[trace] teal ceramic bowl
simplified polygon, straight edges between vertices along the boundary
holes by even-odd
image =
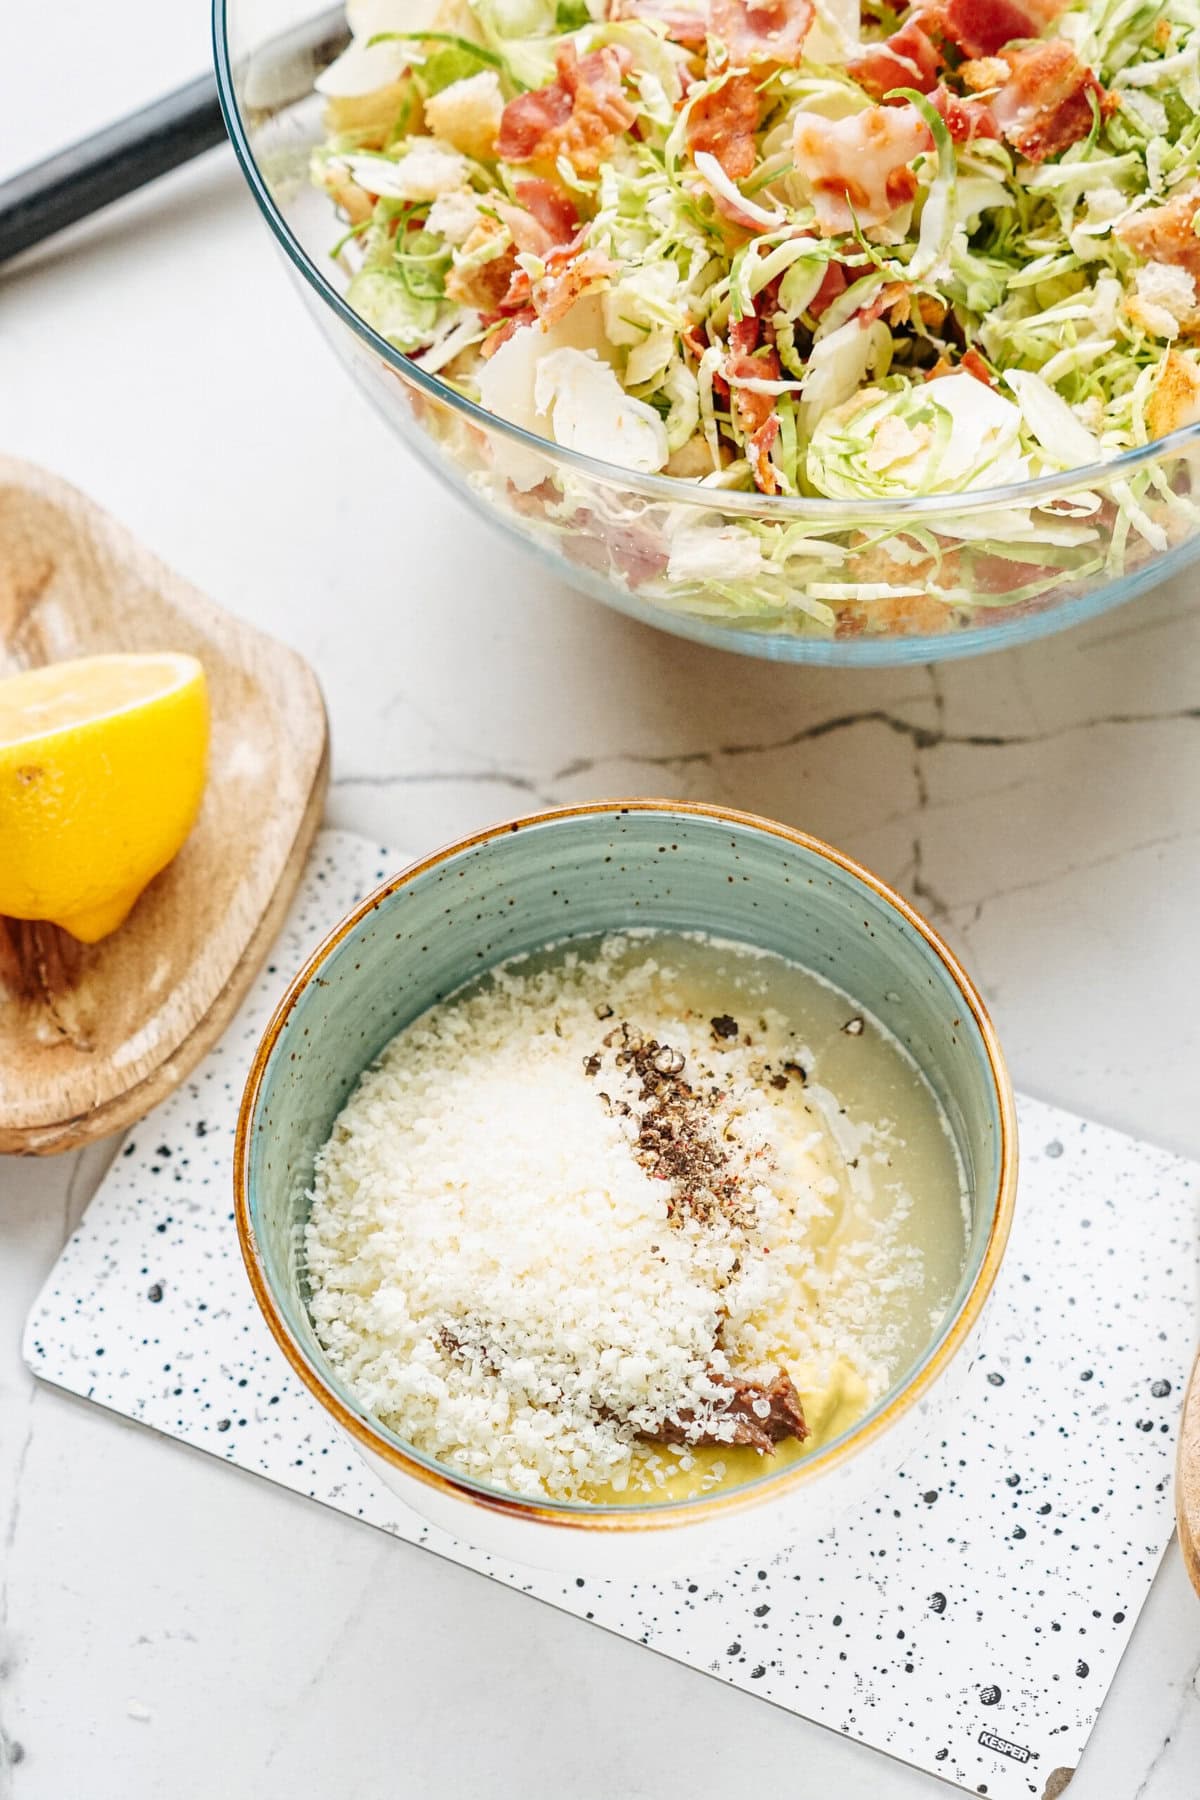
[[[294,1370],[402,1499],[435,1524],[510,1560],[625,1577],[707,1557],[760,1553],[771,1543],[825,1529],[840,1513],[881,1487],[953,1398],[1007,1241],[1016,1183],[1016,1130],[1010,1086],[992,1025],[965,973],[928,925],[877,878],[819,841],[770,821],[695,805],[633,800],[578,807],[500,825],[418,862],[370,894],[329,936],[295,977],[263,1036],[244,1095],[235,1154],[236,1214],[247,1269],[263,1314]],[[371,1417],[329,1369],[308,1318],[300,1250],[315,1156],[362,1072],[403,1026],[493,963],[562,939],[624,927],[699,931],[776,951],[834,982],[893,1032],[931,1082],[945,1109],[966,1170],[972,1212],[968,1250],[960,1288],[922,1358],[856,1427],[814,1455],[735,1490],[672,1503],[598,1507],[546,1500],[538,1505],[485,1486],[432,1461]]]

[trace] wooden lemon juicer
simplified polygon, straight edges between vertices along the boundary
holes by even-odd
[[[283,922],[321,814],[329,769],[324,705],[313,673],[299,655],[227,614],[159,562],[98,507],[53,475],[0,457],[0,676],[52,662],[113,651],[183,651],[200,659],[207,678],[212,716],[208,780],[199,816],[177,857],[147,887],[122,926],[95,944],[84,945],[53,925],[0,920],[0,1152],[48,1153],[71,1148],[129,1125],[172,1092],[227,1026]]]

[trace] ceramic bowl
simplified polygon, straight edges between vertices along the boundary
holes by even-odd
[[[246,1264],[261,1311],[295,1371],[385,1482],[425,1520],[509,1561],[619,1577],[765,1553],[792,1538],[816,1535],[883,1485],[956,1397],[1008,1237],[1015,1195],[1016,1131],[1010,1086],[993,1028],[967,976],[927,924],[876,877],[815,839],[767,820],[684,803],[632,801],[586,805],[498,825],[412,865],[371,893],[331,932],[292,981],[263,1036],[243,1098],[235,1152],[236,1216]],[[602,1507],[514,1498],[434,1462],[369,1415],[327,1364],[307,1315],[300,1249],[315,1156],[359,1076],[400,1028],[486,966],[564,938],[633,926],[704,932],[776,951],[832,980],[898,1037],[931,1082],[945,1109],[967,1173],[970,1208],[969,1248],[959,1289],[922,1358],[856,1427],[811,1456],[735,1490],[672,1503]]]

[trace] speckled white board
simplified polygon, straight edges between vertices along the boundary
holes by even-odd
[[[1198,1167],[1035,1101],[1021,1100],[1022,1178],[1016,1226],[994,1303],[985,1351],[972,1370],[970,1405],[945,1443],[906,1468],[874,1507],[844,1523],[814,1554],[637,1588],[508,1570],[424,1525],[370,1476],[289,1370],[254,1308],[231,1221],[230,1160],[238,1097],[251,1054],[283,981],[329,924],[403,859],[346,833],[324,833],[273,959],[221,1044],[172,1098],[133,1130],[41,1294],[26,1327],[25,1358],[41,1378],[498,1579],[983,1795],[1052,1797],[1081,1752],[1170,1535],[1174,1427],[1195,1333]]]

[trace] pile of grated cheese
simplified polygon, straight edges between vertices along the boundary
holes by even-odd
[[[575,1499],[626,1487],[650,1467],[689,1465],[686,1445],[647,1459],[639,1437],[678,1417],[717,1421],[727,1399],[721,1374],[768,1382],[784,1361],[800,1386],[819,1383],[837,1358],[851,1366],[873,1400],[889,1380],[887,1331],[871,1331],[881,1290],[920,1278],[895,1231],[856,1212],[832,1135],[798,1128],[796,1102],[770,1081],[772,1047],[789,1041],[784,1020],[769,1013],[733,1042],[716,1034],[712,1020],[688,1010],[665,1013],[658,964],[618,935],[585,958],[569,951],[545,967],[514,961],[406,1027],[361,1079],[318,1157],[305,1243],[312,1321],[332,1366],[370,1412],[428,1456],[515,1495]],[[622,1050],[624,1021],[683,1056],[742,1200],[731,1216],[701,1219],[678,1207],[678,1192],[639,1158],[638,1079]]]

